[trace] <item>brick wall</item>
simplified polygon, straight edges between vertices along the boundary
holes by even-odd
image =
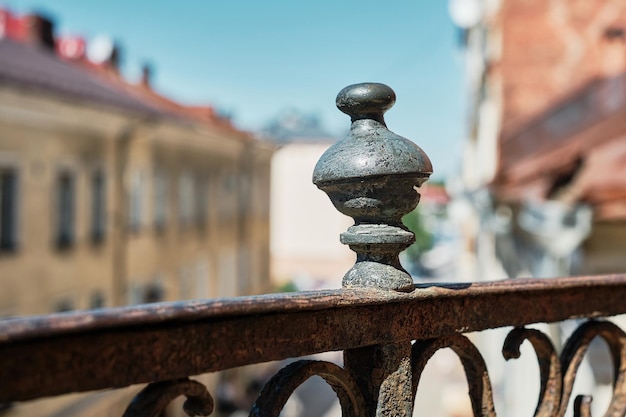
[[[503,0],[497,23],[501,32],[502,46],[501,60],[493,67],[499,72],[503,81],[503,133],[514,130],[584,86],[594,78],[626,72],[626,0]]]

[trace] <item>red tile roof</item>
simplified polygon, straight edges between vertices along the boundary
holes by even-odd
[[[20,43],[5,38],[0,40],[0,83],[30,90],[36,90],[71,99],[147,114],[162,115],[164,111],[156,106],[140,100],[120,89],[103,79],[94,76],[83,69],[60,59],[50,51],[41,48]]]
[[[130,83],[122,77],[117,69],[107,64],[97,64],[88,60],[83,52],[70,57],[59,46],[66,38],[56,40],[55,51],[41,47],[33,37],[31,26],[38,20],[45,21],[45,18],[29,15],[18,17],[6,10],[0,9],[0,83],[30,90],[35,90],[90,104],[101,105],[121,110],[162,117],[193,121],[209,125],[215,129],[235,135],[241,139],[252,139],[251,135],[235,128],[229,120],[218,115],[211,106],[186,106],[162,95],[152,89],[149,85]]]

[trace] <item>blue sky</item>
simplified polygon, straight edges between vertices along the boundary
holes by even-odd
[[[331,132],[338,134],[349,128],[349,119],[334,107],[336,93],[346,85],[366,81],[383,82],[397,91],[397,103],[385,116],[389,129],[418,143],[431,156],[437,177],[457,171],[464,130],[464,102],[463,65],[456,42],[456,32],[447,14],[447,2],[440,0],[414,0],[387,2],[384,7],[380,1],[364,0],[354,1],[326,0],[308,1],[266,0],[262,1],[170,0],[135,1],[37,0],[0,0],[1,4],[19,13],[41,10],[56,18],[57,33],[82,35],[88,38],[104,34],[118,40],[122,44],[124,71],[130,79],[137,78],[142,63],[148,61],[154,65],[154,86],[159,92],[183,102],[197,104],[212,104],[223,111],[232,113],[234,122],[246,131],[259,129],[283,110],[291,108],[318,115]]]

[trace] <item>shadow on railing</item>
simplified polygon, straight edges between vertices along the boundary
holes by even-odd
[[[392,105],[396,97],[390,88],[376,83],[349,86],[338,95],[338,107],[351,116],[353,123],[349,136],[330,148],[317,165],[313,181],[328,194],[336,207],[356,221],[340,239],[358,253],[356,265],[344,276],[344,289],[147,305],[0,321],[0,404],[44,397],[148,383],[128,406],[125,416],[159,416],[175,397],[186,396],[184,410],[190,415],[209,415],[214,401],[204,385],[187,377],[241,366],[331,351],[343,351],[344,367],[325,361],[297,360],[274,375],[262,390],[249,415],[277,417],[292,392],[312,375],[321,376],[337,394],[344,416],[410,416],[423,368],[435,352],[449,346],[459,357],[466,373],[474,416],[495,416],[490,378],[480,352],[463,333],[508,326],[515,327],[503,342],[504,359],[519,358],[519,346],[527,339],[533,346],[539,363],[541,388],[535,416],[564,416],[578,368],[592,339],[600,336],[608,345],[613,363],[613,396],[606,416],[623,417],[626,412],[626,334],[613,323],[594,319],[626,313],[626,275],[441,285],[416,285],[398,263],[398,255],[414,238],[399,219],[417,205],[420,196],[413,189],[427,179],[432,169],[427,157],[415,144],[386,130],[382,113]],[[537,330],[523,327],[531,323],[556,322],[573,318],[589,318],[568,339],[559,355],[549,338]],[[589,397],[576,398],[575,415],[590,416]]]

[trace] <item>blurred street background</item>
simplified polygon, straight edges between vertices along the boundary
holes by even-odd
[[[473,0],[376,2],[372,1],[260,2],[74,1],[0,0],[0,318],[157,302],[336,288],[356,257],[338,238],[351,224],[310,181],[314,165],[325,150],[347,133],[351,121],[333,105],[337,92],[351,83],[382,82],[396,90],[397,104],[384,116],[390,130],[417,143],[429,156],[436,172],[420,190],[421,204],[402,221],[416,236],[416,243],[400,256],[403,265],[418,284],[619,273],[626,268],[626,0]],[[539,376],[533,352],[522,349],[522,359],[506,363],[499,352],[507,329],[471,335],[489,365],[498,416],[531,416],[539,390]],[[472,415],[460,360],[447,350],[434,355],[419,386],[415,415],[459,417]],[[64,417],[120,415],[134,390],[122,390],[0,406],[0,416],[30,415]],[[275,363],[198,377],[213,389],[219,416],[246,415],[260,389],[284,363]],[[603,343],[594,343],[577,381],[578,391],[594,395],[594,413],[602,413],[610,397],[610,361]],[[334,391],[314,377],[296,392],[282,413],[286,417],[340,416]],[[558,347],[566,340],[574,323],[545,327]],[[323,357],[341,364],[341,352],[330,352]],[[181,415],[183,409],[175,402],[167,416]]]

